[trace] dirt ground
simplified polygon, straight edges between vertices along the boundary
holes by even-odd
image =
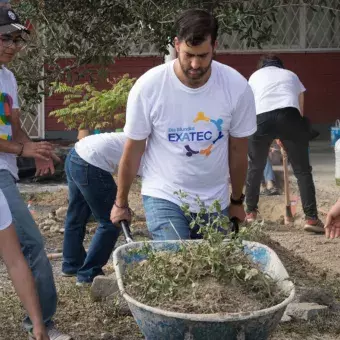
[[[259,210],[265,222],[265,230],[269,236],[268,245],[276,251],[290,274],[297,287],[299,294],[304,296],[305,301],[313,301],[323,304],[332,304],[340,300],[340,251],[339,240],[331,241],[327,240],[321,235],[311,235],[304,232],[300,202],[296,206],[296,221],[294,226],[287,227],[283,225],[284,201],[284,195],[272,197],[261,196]],[[61,260],[52,260],[52,264],[59,296],[58,309],[55,320],[57,327],[71,334],[75,340],[91,340],[102,339],[105,333],[112,333],[112,339],[129,340],[143,339],[132,317],[122,317],[117,314],[116,307],[105,302],[92,302],[88,289],[78,289],[75,285],[75,278],[61,278]],[[336,314],[331,314],[311,322],[293,322],[281,324],[270,340],[320,339],[331,340],[340,339],[340,316]],[[1,340],[27,339],[21,328],[21,320],[24,314],[7,275],[5,266],[0,261],[0,336]],[[62,206],[67,206],[67,190],[62,190],[55,193],[40,193],[32,195],[24,195],[25,200],[31,200],[33,205],[37,209],[34,215],[38,222],[50,212]],[[145,238],[147,234],[141,200],[139,183],[135,183],[130,199],[132,208],[135,213],[135,221],[131,231],[140,238]],[[338,188],[330,186],[326,187],[321,183],[317,183],[317,192],[318,204],[321,210],[327,211],[338,197]],[[43,232],[46,243],[47,252],[59,252],[62,247],[63,235],[59,233]],[[92,236],[90,231],[86,236],[85,244],[88,244]],[[296,185],[292,179],[293,195],[297,196]],[[107,273],[112,272],[112,266],[110,262],[106,268]],[[91,222],[88,229],[96,225]],[[124,242],[122,238],[119,243]]]

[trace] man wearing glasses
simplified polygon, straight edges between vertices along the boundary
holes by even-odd
[[[37,174],[45,174],[49,172],[54,172],[53,160],[59,160],[53,151],[53,146],[47,142],[33,143],[21,128],[17,88],[16,80],[12,72],[5,67],[23,47],[25,42],[21,36],[29,32],[20,22],[16,14],[8,7],[3,4],[0,8],[0,66],[0,112],[0,187],[8,203],[13,218],[13,222],[25,257],[32,271],[35,280],[38,296],[41,304],[43,320],[46,326],[49,338],[53,340],[71,340],[70,336],[61,333],[54,326],[52,320],[56,310],[57,298],[52,269],[44,249],[43,239],[16,185],[16,181],[19,179],[16,158],[18,156],[35,158]],[[35,339],[32,321],[28,316],[24,321],[24,327],[29,333],[29,339]]]

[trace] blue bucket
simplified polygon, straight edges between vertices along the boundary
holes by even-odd
[[[336,120],[335,126],[331,127],[331,146],[335,146],[335,144],[340,137],[340,120]]]

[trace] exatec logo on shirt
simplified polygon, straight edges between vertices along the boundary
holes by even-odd
[[[174,143],[178,143],[189,142],[184,147],[186,151],[186,155],[190,157],[194,155],[202,155],[209,156],[213,149],[215,144],[224,137],[222,130],[223,124],[223,120],[221,119],[214,120],[206,116],[204,112],[199,112],[193,122],[196,126],[173,128],[169,128],[168,132],[168,140]],[[190,145],[194,142],[196,146],[200,142],[206,146],[202,148],[193,147]],[[206,147],[207,142],[210,142],[207,148]],[[200,128],[196,128],[199,124]],[[208,129],[206,126],[208,123]]]

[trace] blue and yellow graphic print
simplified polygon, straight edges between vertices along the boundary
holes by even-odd
[[[203,155],[207,157],[210,155],[216,143],[224,137],[223,132],[223,119],[218,119],[216,120],[206,116],[204,112],[198,112],[194,120],[193,119],[194,126],[187,127],[173,128],[169,128],[168,133],[168,138],[169,142],[176,143],[187,142],[184,146],[187,157],[191,157],[194,155]],[[192,147],[191,144],[195,143],[196,146],[198,141],[205,145],[203,148]],[[208,124],[210,124],[208,128],[202,128]],[[195,128],[199,125],[201,128]],[[217,135],[213,130],[217,131]],[[209,145],[207,147],[207,141]]]

